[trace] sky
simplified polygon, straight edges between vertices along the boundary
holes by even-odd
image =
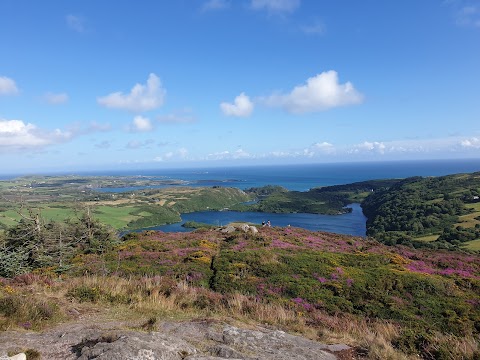
[[[0,173],[117,169],[233,166],[237,165],[480,158],[480,0],[177,0],[109,1],[87,0],[0,0]]]

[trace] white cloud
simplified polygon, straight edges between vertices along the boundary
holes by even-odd
[[[353,151],[354,153],[363,152],[373,152],[381,154],[384,154],[385,152],[386,147],[384,143],[382,142],[372,142],[364,141],[366,142],[354,146]]]
[[[473,137],[473,138],[461,140],[460,145],[464,148],[480,149],[480,138]]]
[[[18,89],[14,80],[10,78],[2,76],[0,76],[0,95],[13,95],[18,93]]]
[[[230,2],[226,0],[210,0],[208,1],[207,1],[203,4],[202,9],[204,11],[215,10],[219,10],[227,8],[230,6]]]
[[[81,33],[85,32],[85,22],[83,18],[81,17],[69,14],[65,17],[68,26],[73,30],[77,32]]]
[[[114,108],[140,112],[142,112],[158,108],[163,104],[166,91],[162,88],[160,80],[155,74],[151,73],[147,81],[147,85],[138,84],[134,85],[129,94],[124,94],[121,92],[112,93],[106,96],[97,98],[98,103],[108,108]]]
[[[297,9],[300,5],[300,0],[251,0],[251,7],[256,10],[261,10],[265,9],[271,12],[292,12]]]
[[[456,16],[456,23],[461,26],[472,27],[480,28],[480,7],[478,6],[469,5],[461,8],[457,11]]]
[[[274,94],[268,97],[258,99],[268,106],[277,107],[282,107],[292,113],[302,113],[322,111],[336,107],[358,104],[363,103],[363,95],[356,90],[351,82],[340,84],[338,81],[338,75],[336,71],[331,70],[317,75],[308,79],[306,84],[297,86],[288,94]]]
[[[252,102],[249,97],[242,92],[240,95],[235,98],[233,104],[225,102],[222,102],[220,105],[221,110],[226,116],[245,117],[250,116],[253,110],[254,106]]]
[[[65,141],[72,138],[73,134],[69,132],[64,132],[59,129],[56,129],[52,131],[48,131],[42,130],[33,124],[29,123],[25,123],[21,120],[10,120],[0,119],[0,150],[33,148],[45,146]]]
[[[207,160],[228,160],[249,159],[253,159],[257,156],[251,154],[248,152],[240,148],[234,151],[229,151],[227,150],[208,154],[206,157]]]
[[[334,154],[336,151],[335,147],[333,144],[326,142],[322,142],[320,143],[316,143],[309,147],[305,149],[304,150],[304,155],[311,157],[321,154]]]
[[[136,116],[133,121],[130,127],[130,130],[136,132],[145,132],[152,131],[154,128],[151,122],[148,118],[141,116]]]
[[[44,95],[44,100],[50,104],[55,105],[65,103],[68,101],[68,95],[65,93],[57,93],[59,94],[51,93],[49,92]]]
[[[178,151],[179,157],[183,159],[185,159],[188,155],[188,150],[185,148],[180,148]]]
[[[175,151],[170,151],[156,157],[152,160],[156,162],[161,162],[173,160],[190,160],[188,156],[189,153],[187,149],[182,147]]]

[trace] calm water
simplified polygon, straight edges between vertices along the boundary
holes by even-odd
[[[324,231],[357,236],[365,236],[366,230],[366,218],[363,214],[359,204],[351,204],[347,206],[354,210],[350,213],[339,215],[325,215],[300,213],[294,214],[282,214],[250,212],[220,211],[222,212],[205,211],[182,214],[182,221],[178,223],[148,228],[150,230],[160,230],[166,232],[184,232],[193,230],[181,226],[185,221],[192,221],[205,223],[220,226],[226,225],[232,222],[245,222],[257,224],[270,220],[273,226],[285,227],[289,225],[315,231]]]

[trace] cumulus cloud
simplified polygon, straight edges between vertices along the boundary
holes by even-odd
[[[336,151],[335,147],[333,144],[326,142],[322,142],[320,143],[316,143],[307,148],[304,149],[303,154],[304,155],[308,157],[313,157],[320,154],[334,154]]]
[[[66,21],[69,28],[77,32],[81,33],[85,32],[85,23],[84,18],[70,14],[65,17]]]
[[[133,121],[130,127],[130,131],[137,132],[145,132],[152,131],[154,128],[151,122],[148,118],[141,116],[136,116],[133,120]]]
[[[240,95],[235,98],[233,104],[225,102],[220,103],[220,107],[225,116],[229,116],[242,117],[246,117],[250,116],[253,110],[254,106],[252,102],[249,97],[242,92]]]
[[[0,76],[0,96],[3,95],[13,95],[18,93],[18,89],[14,80],[10,78],[4,76]]]
[[[364,141],[366,142],[357,145],[353,147],[353,152],[375,152],[380,154],[384,154],[385,153],[386,145],[382,142],[373,141],[375,142]]]
[[[153,160],[156,162],[162,162],[172,160],[188,160],[188,150],[185,148],[179,148],[178,150],[174,151],[170,151],[163,154],[155,157]]]
[[[300,0],[251,0],[251,7],[255,10],[266,10],[272,12],[292,12],[296,10],[300,5]]]
[[[480,149],[480,138],[474,137],[473,138],[461,140],[460,144],[463,148]]]
[[[268,106],[277,107],[281,107],[292,113],[302,113],[322,111],[332,108],[343,106],[358,104],[363,103],[363,95],[356,90],[351,82],[347,82],[344,84],[339,84],[338,75],[336,71],[331,70],[317,75],[308,79],[306,84],[297,86],[288,94],[274,94],[265,98],[259,99]]]
[[[215,10],[219,10],[227,8],[230,6],[230,2],[226,0],[210,0],[208,1],[207,1],[203,4],[202,9],[204,11]]]
[[[32,123],[26,123],[21,120],[10,120],[0,119],[0,150],[33,148],[37,147],[41,147],[65,141],[72,138],[73,134],[69,132],[64,132],[59,129],[56,129],[52,131],[48,131],[40,129]]]
[[[139,84],[135,84],[130,93],[126,94],[119,92],[112,93],[106,96],[97,98],[99,104],[108,108],[114,108],[138,112],[142,112],[155,109],[163,105],[166,91],[162,87],[160,80],[155,74],[151,73],[148,78],[146,85]]]
[[[65,103],[68,101],[68,95],[65,93],[58,93],[58,94],[48,92],[50,93],[46,93],[43,98],[48,103],[54,105]]]

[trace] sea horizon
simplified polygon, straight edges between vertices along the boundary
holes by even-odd
[[[242,165],[234,166],[196,167],[153,169],[130,169],[62,171],[24,174],[0,174],[0,180],[6,180],[26,176],[124,176],[128,177],[143,176],[155,179],[172,179],[185,181],[185,186],[213,186],[238,187],[243,189],[268,185],[279,185],[291,190],[304,191],[314,187],[337,185],[369,180],[392,178],[403,178],[415,176],[440,176],[459,173],[468,173],[480,171],[480,159],[447,159],[443,160],[411,160],[360,162],[316,163],[300,164]]]

